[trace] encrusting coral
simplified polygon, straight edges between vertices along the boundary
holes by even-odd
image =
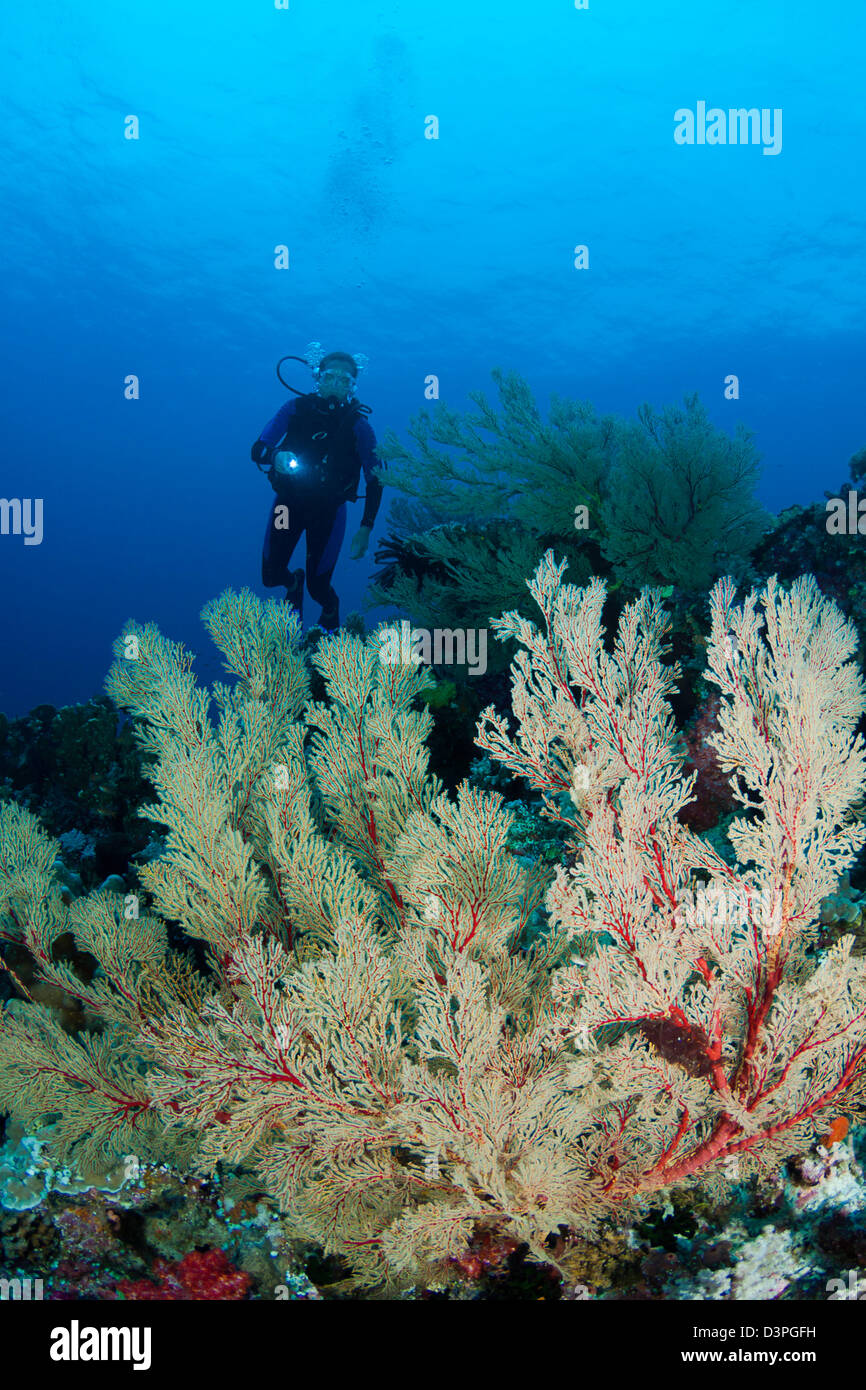
[[[428,676],[416,666],[382,662],[378,634],[325,639],[311,658],[325,682],[326,699],[312,702],[296,623],[286,607],[227,592],[202,615],[235,680],[206,691],[195,685],[189,654],[148,626],[129,625],[117,644],[108,693],[135,716],[143,749],[154,756],[157,802],[144,813],[168,826],[166,854],[140,870],[150,904],[101,892],[65,903],[51,875],[56,846],[26,810],[2,808],[0,938],[26,944],[46,978],[87,1003],[94,1029],[71,1037],[26,997],[5,1007],[0,1028],[0,1106],[33,1129],[51,1113],[61,1156],[93,1163],[132,1153],[207,1170],[220,1163],[252,1167],[281,1210],[287,1232],[345,1258],[359,1287],[432,1281],[481,1243],[526,1243],[535,1259],[552,1261],[551,1233],[593,1234],[604,1219],[632,1214],[659,1189],[743,1176],[800,1148],[842,1114],[862,1114],[866,1023],[866,965],[850,955],[851,938],[818,949],[820,903],[851,865],[866,832],[852,817],[866,763],[854,726],[865,705],[852,628],[807,579],[783,593],[774,582],[736,608],[730,582],[714,589],[708,676],[721,690],[715,750],[744,810],[730,828],[734,867],[677,818],[691,791],[667,698],[678,673],[664,662],[666,621],[659,591],[645,591],[624,610],[610,651],[601,624],[605,585],[568,586],[549,552],[529,585],[544,626],[509,612],[495,626],[522,645],[512,669],[515,735],[491,707],[479,723],[480,747],[542,791],[549,815],[570,829],[569,859],[548,894],[549,926],[541,934],[525,932],[548,882],[543,864],[522,866],[506,847],[512,815],[497,792],[462,785],[451,800],[428,771],[425,741],[433,717],[417,704]],[[86,984],[51,949],[65,931],[100,964]],[[168,945],[167,922],[201,944],[207,969]]]

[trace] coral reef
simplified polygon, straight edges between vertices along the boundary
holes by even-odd
[[[210,1300],[235,1301],[247,1297],[252,1280],[250,1274],[235,1269],[223,1250],[214,1249],[205,1251],[192,1251],[177,1262],[157,1261],[153,1271],[155,1280],[119,1281],[118,1290],[123,1299],[134,1301],[195,1301]]]
[[[69,831],[75,838],[63,848],[85,850],[89,840],[98,861],[95,869],[104,876],[118,865],[118,852],[106,839],[112,834],[138,840],[142,829],[136,818],[139,806],[153,795],[131,725],[120,722],[116,707],[106,697],[97,697],[84,704],[57,709],[50,705],[39,706],[14,721],[0,714],[0,794],[38,813],[46,829],[55,836]]]
[[[46,1300],[98,1299],[111,1301],[124,1295],[125,1284],[145,1283],[144,1297],[225,1297],[232,1286],[263,1300],[282,1297],[288,1281],[292,1297],[319,1297],[298,1268],[298,1253],[290,1249],[273,1212],[244,1192],[244,1180],[229,1175],[209,1181],[177,1173],[164,1164],[121,1163],[97,1185],[69,1169],[53,1169],[48,1159],[45,1141],[23,1139],[18,1130],[0,1148],[0,1272],[5,1277],[21,1275],[42,1280]],[[199,1253],[209,1252],[199,1271],[214,1293],[171,1292],[172,1281],[194,1274]],[[220,1270],[230,1274],[231,1282],[219,1285]]]
[[[729,780],[720,765],[712,737],[719,732],[718,718],[720,707],[720,696],[714,695],[706,700],[691,729],[685,734],[688,751],[685,767],[687,773],[694,771],[695,777],[692,800],[680,810],[680,819],[697,832],[706,831],[718,824],[720,817],[734,808],[734,793]]]
[[[835,504],[842,506],[847,516],[849,500],[853,501],[855,514],[858,501],[866,495],[866,449],[850,458],[848,465],[849,479],[841,483],[837,489],[825,493],[827,502],[804,506],[794,505],[785,509],[775,518],[766,536],[753,550],[753,563],[759,572],[777,574],[781,580],[790,580],[804,572],[812,573],[824,594],[833,599],[847,616],[860,622],[866,600],[866,556],[859,527],[852,531],[831,527],[829,509]]]
[[[422,411],[411,421],[411,449],[389,430],[378,450],[388,466],[387,483],[414,501],[391,509],[392,536],[376,551],[381,567],[370,593],[371,602],[397,605],[422,626],[481,627],[504,606],[529,616],[525,583],[546,548],[555,547],[579,582],[603,574],[632,590],[647,582],[703,591],[720,573],[743,574],[750,551],[771,522],[753,497],[759,464],[748,433],[739,427],[733,439],[713,427],[696,395],[660,411],[642,405],[635,421],[598,416],[591,404],[554,396],[545,422],[527,384],[518,374],[493,371],[500,398],[498,411],[481,392],[470,393],[478,413],[463,415],[440,404],[433,413]]]
[[[128,1156],[210,1176],[235,1170],[279,1212],[280,1238],[318,1246],[354,1290],[444,1285],[517,1261],[564,1270],[559,1242],[591,1238],[641,1215],[667,1190],[720,1196],[864,1112],[866,965],[851,954],[851,935],[821,947],[819,913],[866,839],[855,816],[866,760],[855,726],[865,707],[853,629],[808,579],[783,592],[774,581],[736,606],[729,581],[713,590],[706,678],[720,689],[716,731],[707,736],[742,813],[731,821],[727,859],[679,819],[693,792],[669,701],[678,671],[665,661],[667,624],[660,592],[645,591],[624,609],[611,643],[604,632],[605,584],[563,585],[563,565],[546,554],[529,585],[543,625],[511,611],[494,625],[521,648],[511,670],[516,733],[492,706],[480,720],[478,744],[513,776],[526,779],[568,841],[553,880],[543,855],[522,864],[511,846],[518,813],[495,791],[464,784],[449,798],[428,769],[424,670],[381,662],[377,634],[322,639],[310,659],[325,695],[313,700],[296,622],[284,606],[226,592],[203,612],[231,679],[206,691],[194,681],[191,655],[150,626],[129,625],[117,643],[108,692],[133,718],[158,799],[144,814],[167,828],[164,852],[139,870],[150,904],[103,890],[69,899],[56,879],[57,844],[19,804],[2,807],[0,939],[28,952],[40,977],[81,1004],[85,1025],[69,1033],[12,972],[17,994],[0,1015],[0,1106],[33,1132],[52,1115],[51,1151],[87,1175]],[[88,976],[54,949],[67,934],[94,963]],[[548,916],[541,930],[526,932],[545,894]],[[215,1255],[206,1266],[215,1280],[235,1278]]]

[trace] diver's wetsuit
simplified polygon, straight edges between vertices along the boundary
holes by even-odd
[[[306,581],[311,597],[322,606],[321,625],[330,631],[339,624],[338,597],[330,582],[345,533],[347,500],[355,500],[362,470],[366,485],[366,497],[361,526],[373,528],[383,489],[371,470],[381,465],[375,454],[375,433],[354,402],[329,401],[314,393],[288,400],[263,429],[251,452],[255,462],[271,462],[268,478],[276,493],[269,517],[262,557],[262,582],[267,587],[286,585],[288,597],[300,615],[303,585],[296,586],[288,565],[302,534],[306,532]],[[282,449],[298,457],[298,472],[277,474],[273,456]],[[285,513],[278,508],[288,508],[288,522],[285,526]]]

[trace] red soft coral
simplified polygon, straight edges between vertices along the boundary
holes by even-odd
[[[186,1301],[219,1300],[238,1300],[246,1298],[252,1281],[251,1275],[235,1268],[221,1249],[190,1252],[178,1262],[172,1263],[158,1259],[153,1267],[160,1283],[154,1283],[149,1280],[121,1281],[117,1289],[123,1298],[134,1301],[151,1300]]]

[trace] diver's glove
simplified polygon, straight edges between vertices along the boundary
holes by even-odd
[[[366,553],[371,533],[372,528],[361,526],[353,538],[350,550],[350,558],[356,560],[362,558]]]
[[[266,459],[268,452],[268,447],[262,439],[257,439],[252,446],[251,451],[251,458],[254,463],[261,465],[262,461]]]

